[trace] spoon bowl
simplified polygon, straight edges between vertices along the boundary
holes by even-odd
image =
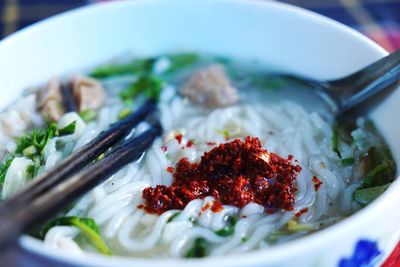
[[[377,94],[387,89],[396,82],[400,80],[400,49],[369,65],[345,77],[333,80],[319,80],[290,75],[289,78],[306,85],[316,90],[316,93],[328,104],[336,118],[340,117],[348,111],[370,99]]]

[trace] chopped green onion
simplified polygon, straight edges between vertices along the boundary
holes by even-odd
[[[23,155],[29,158],[30,157],[31,157],[37,153],[37,150],[35,146],[33,145],[32,145],[28,147],[23,150],[22,153]]]
[[[72,122],[72,123],[61,129],[57,129],[57,125],[54,123],[49,123],[45,128],[41,130],[35,129],[30,133],[26,134],[19,139],[15,152],[15,155],[18,156],[22,155],[34,161],[34,164],[27,167],[26,172],[31,178],[35,177],[39,169],[44,163],[44,158],[43,151],[46,146],[51,139],[57,136],[60,136],[70,134],[75,131],[76,121]],[[0,181],[4,178],[7,170],[9,166],[6,168],[0,166]],[[61,145],[58,143],[56,143],[56,147]]]
[[[199,56],[197,54],[193,53],[180,53],[176,54],[172,54],[167,56],[170,62],[170,65],[166,72],[171,73],[182,69],[190,66],[197,62],[199,60]]]
[[[125,108],[119,112],[118,117],[119,120],[123,119],[130,115],[132,112],[132,110],[131,109],[126,107],[127,108]]]
[[[76,125],[76,121],[73,121],[73,122],[66,126],[60,129],[58,129],[58,135],[60,136],[73,134],[75,131]]]
[[[308,224],[300,224],[293,220],[290,220],[286,225],[286,229],[290,232],[295,233],[293,232],[306,231],[310,231],[314,229],[314,227],[312,225]]]
[[[47,144],[49,140],[58,135],[57,126],[56,124],[52,123],[50,123],[46,128],[42,130],[38,130],[34,129],[32,132],[21,137],[17,145],[15,152],[16,155],[23,155],[25,149],[29,148],[28,151],[32,153],[33,149],[28,147],[34,146],[36,150],[36,155],[31,154],[31,158],[42,153],[42,151]]]
[[[199,258],[207,256],[208,252],[208,246],[206,240],[203,238],[196,238],[192,246],[186,254],[185,257],[188,258]]]
[[[108,78],[113,76],[128,75],[147,75],[152,73],[154,65],[158,58],[147,58],[145,59],[137,59],[131,62],[122,64],[113,64],[106,66],[99,67],[92,71],[91,76],[95,78]],[[178,53],[165,56],[169,60],[170,64],[169,68],[165,71],[168,73],[172,73],[192,65],[199,60],[199,55],[192,53]]]
[[[126,64],[117,64],[100,67],[94,70],[90,75],[95,78],[106,78],[114,76],[124,75],[128,74],[137,75],[147,74],[151,72],[154,64],[155,60],[154,58],[150,58],[146,59],[138,59]]]
[[[159,79],[156,77],[152,75],[144,75],[146,76],[142,76],[132,84],[123,90],[121,91],[119,95],[122,101],[131,101],[131,99],[141,94],[149,98],[151,98],[157,101],[159,100],[162,88],[162,86],[163,82]]]
[[[34,178],[37,174],[39,170],[40,166],[40,164],[36,162],[33,163],[35,164],[30,165],[26,168],[26,172],[30,178]]]
[[[96,111],[92,109],[88,109],[84,110],[80,112],[79,113],[79,114],[83,121],[88,122],[89,122],[95,119],[97,115]]]
[[[276,231],[275,231],[270,234],[266,237],[266,241],[270,243],[273,243],[277,241],[283,236],[289,234],[286,231],[278,230]]]
[[[217,129],[216,131],[217,133],[222,135],[222,137],[223,135],[225,139],[229,139],[230,137],[230,132],[227,130],[221,129]]]
[[[338,128],[336,125],[333,129],[332,142],[332,150],[338,154],[340,158],[339,144],[338,129]]]
[[[217,231],[215,231],[216,234],[220,236],[225,236],[223,237],[229,236],[234,234],[235,226],[237,222],[237,218],[234,216],[229,216],[227,220],[228,225],[225,227]]]
[[[0,163],[0,187],[4,182],[4,180],[8,170],[14,158],[13,156],[9,155],[6,158],[5,162],[4,164]]]
[[[241,243],[243,243],[249,240],[249,237],[247,236],[243,236],[241,239]]]
[[[178,212],[174,214],[167,220],[167,223],[169,223],[173,221],[175,220],[173,219],[176,219],[181,213],[182,212]]]
[[[96,159],[96,161],[97,161],[101,160],[105,158],[105,153],[103,153],[99,155]]]
[[[341,160],[342,165],[345,166],[349,166],[354,164],[355,163],[355,159],[352,157],[350,158],[345,158]]]
[[[94,247],[101,253],[105,255],[112,255],[110,250],[100,235],[100,231],[96,223],[93,219],[89,218],[82,218],[74,216],[70,216],[66,217],[60,217],[51,220],[41,229],[40,234],[43,239],[49,229],[55,226],[61,225],[66,226],[74,226],[78,228],[89,243]]]

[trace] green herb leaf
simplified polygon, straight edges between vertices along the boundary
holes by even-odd
[[[332,150],[338,154],[340,158],[339,144],[338,129],[338,128],[336,125],[333,129],[332,142]]]
[[[359,203],[360,204],[364,206],[368,205],[370,203],[383,193],[390,185],[391,184],[385,184],[387,185],[373,187],[365,188],[361,188],[356,190],[353,195],[353,199]]]
[[[37,174],[39,170],[40,166],[40,163],[34,162],[34,164],[28,166],[26,170],[26,172],[30,178],[34,178]]]
[[[186,253],[185,257],[188,258],[199,258],[204,257],[208,255],[208,248],[207,241],[203,238],[197,238],[194,242],[192,248]]]
[[[383,183],[387,180],[391,181],[394,177],[391,177],[390,167],[388,163],[388,162],[385,161],[378,165],[373,168],[367,175],[367,176],[363,181],[362,187],[365,188],[372,187],[376,185],[379,185]]]
[[[247,242],[249,239],[249,237],[247,236],[242,236],[241,241],[241,243]]]
[[[83,121],[88,122],[89,122],[95,119],[97,115],[96,111],[92,109],[88,109],[84,110],[80,112],[79,113],[79,114]]]
[[[22,153],[24,156],[29,158],[37,154],[38,151],[37,150],[35,146],[34,145],[30,145],[32,146],[29,146],[22,151]]]
[[[0,186],[2,186],[4,182],[5,178],[5,177],[10,166],[14,158],[13,156],[9,155],[6,158],[5,162],[4,164],[0,163]]]
[[[367,161],[367,166],[370,166],[370,168],[365,179],[363,181],[362,188],[372,187],[385,185],[393,181],[394,179],[396,167],[392,156],[389,149],[383,146],[381,147],[371,147],[365,156],[365,160]]]
[[[219,134],[223,135],[223,136],[225,139],[229,139],[230,137],[230,132],[227,130],[222,129],[218,129],[215,131]]]
[[[74,216],[67,217],[61,217],[50,220],[45,226],[43,226],[40,232],[40,236],[43,238],[49,229],[55,226],[60,226],[58,225],[67,226],[74,226],[78,228],[89,243],[94,247],[101,253],[105,255],[112,255],[110,250],[100,235],[100,231],[96,223],[93,219],[89,218],[81,218]]]
[[[126,64],[116,64],[100,67],[94,70],[90,75],[95,78],[106,78],[114,76],[127,75],[125,74],[140,75],[147,74],[152,71],[153,65],[156,59],[152,58],[146,59],[138,59]]]
[[[200,56],[194,53],[178,53],[176,54],[172,54],[167,56],[170,62],[170,65],[167,71],[165,72],[170,73],[171,73],[182,69],[190,66],[194,64],[199,61]]]
[[[121,120],[125,118],[131,114],[132,112],[132,110],[131,109],[126,107],[127,108],[125,108],[119,112],[118,117],[119,120]]]
[[[122,101],[129,101],[140,94],[142,94],[147,97],[155,100],[158,101],[160,97],[163,82],[159,79],[153,75],[146,75],[145,76],[141,76],[138,80],[125,89],[121,91],[119,95]]]
[[[173,220],[178,217],[181,213],[182,212],[178,212],[176,213],[169,218],[167,222],[168,223],[173,222],[171,221],[175,221]]]
[[[314,229],[314,227],[310,224],[300,224],[293,220],[290,220],[286,225],[286,230],[292,233],[303,231],[310,231]]]
[[[217,231],[215,231],[216,234],[222,236],[226,237],[227,236],[233,235],[235,230],[235,226],[237,222],[238,219],[234,216],[228,216],[227,223],[228,225],[225,227]]]
[[[57,125],[54,123],[49,123],[45,129],[41,130],[34,129],[31,133],[26,134],[19,139],[15,153],[17,155],[23,155],[29,158],[33,159],[41,155],[42,151],[50,139],[57,135]]]
[[[349,166],[354,164],[355,162],[355,161],[354,157],[349,157],[351,158],[345,158],[341,160],[342,165],[345,166]]]
[[[105,158],[105,153],[103,153],[99,155],[95,160],[95,161],[99,161]]]
[[[75,131],[76,125],[76,121],[73,121],[73,122],[66,126],[60,129],[58,129],[58,135],[61,136],[73,134]]]
[[[279,240],[281,237],[290,234],[286,231],[278,230],[276,231],[275,231],[270,234],[266,237],[266,241],[270,243],[273,243]]]

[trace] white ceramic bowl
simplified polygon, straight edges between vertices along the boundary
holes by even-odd
[[[362,35],[334,21],[299,8],[274,2],[233,0],[212,1],[208,0],[191,1],[167,0],[146,1],[130,1],[102,4],[83,8],[42,21],[7,38],[0,43],[0,107],[4,107],[17,97],[28,86],[43,82],[53,76],[88,68],[129,51],[142,55],[156,54],[183,49],[202,52],[208,52],[243,58],[254,58],[278,69],[323,79],[341,77],[387,54],[382,48]],[[398,180],[378,199],[366,208],[347,219],[315,234],[284,244],[243,254],[194,260],[164,259],[141,259],[88,255],[73,258],[43,246],[41,242],[27,236],[20,238],[21,254],[18,261],[21,266],[173,266],[321,266],[325,267],[338,266],[340,258],[352,256],[356,243],[361,239],[375,240],[382,255],[372,263],[377,264],[387,256],[399,239],[400,231],[400,214],[397,209],[400,198],[400,180]],[[400,89],[396,91],[372,111],[371,115],[393,149],[396,162],[400,167],[400,125],[398,121],[400,97]]]

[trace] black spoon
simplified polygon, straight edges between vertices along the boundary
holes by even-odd
[[[314,88],[317,92],[329,105],[332,109],[334,116],[338,117],[342,115],[347,111],[364,102],[380,92],[386,89],[391,85],[400,80],[400,49],[358,71],[347,76],[339,79],[324,81],[312,79],[291,75],[283,75],[283,76],[305,84]]]

